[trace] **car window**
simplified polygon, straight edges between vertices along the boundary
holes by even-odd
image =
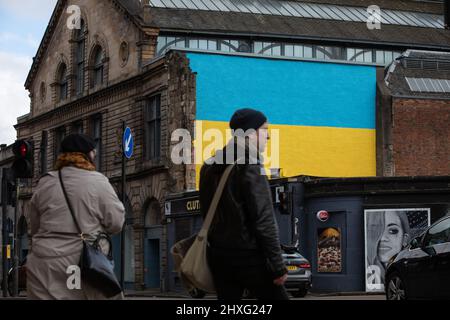
[[[425,247],[427,247],[447,242],[450,242],[450,218],[442,221],[437,224],[431,228],[429,230],[426,234],[424,238],[424,242],[423,243]]]

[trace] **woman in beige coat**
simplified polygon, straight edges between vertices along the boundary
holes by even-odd
[[[92,139],[85,135],[74,134],[67,137],[61,144],[62,153],[58,158],[55,171],[50,172],[41,178],[32,198],[30,211],[26,213],[31,229],[32,242],[31,251],[27,258],[27,291],[29,299],[38,300],[89,300],[106,299],[100,291],[81,281],[81,289],[69,284],[77,282],[73,280],[73,267],[78,266],[83,246],[74,221],[65,199],[58,176],[58,170],[61,170],[66,190],[81,229],[87,235],[89,240],[94,241],[99,233],[104,232],[112,235],[120,232],[124,223],[125,211],[123,205],[106,177],[100,173],[95,171],[95,145]],[[102,250],[107,251],[107,245],[103,245]],[[124,298],[122,294],[114,298]]]

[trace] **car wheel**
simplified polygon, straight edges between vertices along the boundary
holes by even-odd
[[[292,296],[295,298],[303,298],[307,295],[308,291],[309,290],[303,289],[299,289],[299,290],[291,292]]]
[[[189,293],[192,298],[197,299],[201,299],[205,297],[207,293],[199,289],[195,288],[191,290],[190,289]]]
[[[398,273],[394,272],[387,278],[386,285],[387,285],[386,292],[386,296],[387,300],[406,300],[407,298],[406,292],[405,285],[402,279]]]

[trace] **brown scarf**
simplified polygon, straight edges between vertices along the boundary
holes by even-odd
[[[81,153],[63,153],[57,158],[55,169],[58,170],[62,169],[62,168],[70,166],[90,171],[95,171],[96,169],[95,165],[93,164],[85,154]]]

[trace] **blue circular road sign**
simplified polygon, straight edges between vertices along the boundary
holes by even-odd
[[[124,132],[123,139],[123,149],[125,157],[129,159],[133,156],[134,142],[134,141],[131,130],[129,127],[127,127]]]

